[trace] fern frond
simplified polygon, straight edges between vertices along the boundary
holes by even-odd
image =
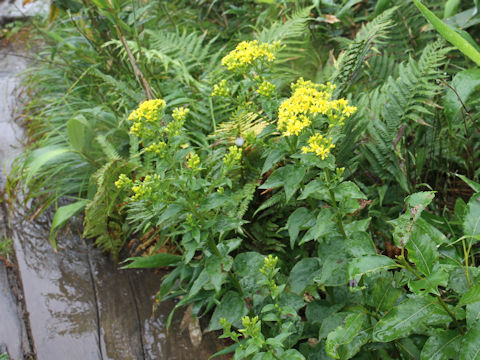
[[[108,160],[109,161],[120,160],[121,158],[120,154],[117,151],[113,145],[108,141],[106,137],[102,135],[98,135],[96,138],[97,141],[101,147],[101,148]]]
[[[387,35],[393,24],[392,19],[393,14],[396,8],[391,8],[380,15],[370,22],[364,25],[362,29],[357,35],[354,41],[352,41],[347,50],[343,53],[338,61],[337,70],[332,76],[331,81],[337,85],[335,94],[340,97],[348,88],[352,83],[363,64],[366,57],[370,51],[374,43],[381,43],[386,39]]]
[[[371,111],[370,140],[362,150],[376,175],[385,180],[393,176],[406,192],[410,192],[408,170],[405,166],[406,157],[398,146],[405,133],[409,133],[408,129],[413,127],[419,119],[423,119],[432,115],[430,104],[435,97],[442,89],[436,82],[444,76],[440,68],[445,62],[446,54],[450,49],[444,47],[444,42],[440,40],[426,46],[418,62],[411,58],[407,63],[399,65],[399,74],[397,78],[390,77],[378,92],[374,92],[371,101],[370,109]]]

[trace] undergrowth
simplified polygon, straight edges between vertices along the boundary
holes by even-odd
[[[220,353],[234,353],[234,359],[477,359],[480,352],[479,193],[479,101],[480,71],[477,67],[478,14],[476,1],[437,0],[428,2],[429,13],[419,3],[401,0],[382,1],[210,1],[130,2],[119,0],[87,0],[53,4],[48,26],[37,24],[44,46],[24,82],[29,98],[25,108],[25,124],[31,143],[10,175],[6,190],[10,195],[25,188],[27,201],[33,199],[32,215],[55,208],[50,241],[56,247],[56,233],[73,215],[84,213],[84,235],[126,268],[171,267],[160,283],[155,303],[172,298],[180,299],[175,308],[189,307],[194,318],[209,316],[209,331],[221,330],[232,345]],[[58,206],[58,199],[70,199],[68,205]]]

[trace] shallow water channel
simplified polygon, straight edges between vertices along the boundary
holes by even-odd
[[[174,302],[165,302],[152,317],[152,303],[163,274],[150,271],[119,270],[108,258],[81,237],[81,224],[72,224],[57,237],[59,252],[54,252],[48,240],[51,217],[48,213],[32,221],[22,216],[23,210],[18,208],[13,215],[4,202],[0,211],[0,238],[13,238],[16,261],[10,269],[0,260],[0,354],[4,345],[12,359],[34,358],[42,360],[150,359],[181,360],[206,359],[217,350],[216,334],[204,334],[201,345],[195,349],[189,340],[188,330],[180,331],[182,311],[178,312],[168,333],[165,325],[169,313],[174,306]],[[0,189],[5,184],[4,166],[8,170],[12,160],[21,149],[22,130],[14,121],[16,92],[19,82],[19,75],[26,67],[28,62],[22,49],[9,46],[0,49],[0,160],[3,166],[0,172]]]

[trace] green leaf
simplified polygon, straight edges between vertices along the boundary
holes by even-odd
[[[470,238],[473,238],[476,242],[480,240],[480,194],[474,194],[470,199],[467,206],[467,211],[463,225],[465,237],[466,236]]]
[[[306,168],[301,166],[288,165],[278,169],[273,172],[265,182],[258,188],[263,189],[272,189],[277,188],[283,186],[285,190],[286,199],[287,203],[299,187],[306,173]]]
[[[373,341],[388,342],[400,338],[406,337],[414,333],[423,333],[427,327],[431,325],[448,324],[451,320],[450,316],[442,307],[435,298],[428,296],[422,296],[408,299],[393,308],[382,318],[378,321],[374,328],[373,337]]]
[[[354,232],[346,239],[345,243],[345,247],[347,251],[351,256],[356,257],[361,257],[367,255],[376,255],[377,253],[375,246],[370,235],[366,232],[362,231],[360,232]]]
[[[362,326],[367,317],[364,313],[359,313],[355,314],[350,314],[345,320],[343,325],[338,327],[332,332],[329,333],[326,342],[326,354],[335,358],[339,359],[338,348],[341,345],[350,343],[354,338],[358,334],[362,328]]]
[[[302,227],[303,226],[314,218],[312,211],[304,207],[298,207],[289,217],[287,223],[287,227],[290,238],[290,245],[293,250],[295,242]]]
[[[460,4],[460,0],[447,0],[447,1],[444,8],[444,18],[448,18],[456,14],[459,6]]]
[[[446,330],[442,331],[438,331],[435,335],[429,337],[424,346],[421,352],[421,360],[447,360],[457,358],[460,349],[459,349],[462,336],[457,331],[453,330]]]
[[[468,331],[463,338],[461,346],[460,356],[460,360],[480,360],[480,321],[477,321]]]
[[[452,124],[462,108],[463,107],[462,102],[466,104],[470,97],[480,85],[480,69],[476,68],[474,69],[470,69],[458,72],[450,83],[451,88],[447,87],[444,99],[444,111],[450,125]],[[457,175],[465,181],[463,175]]]
[[[269,152],[262,169],[262,175],[268,171],[276,164],[285,157],[286,153],[284,149],[280,149],[276,148]]]
[[[476,303],[468,304],[466,307],[466,312],[467,328],[471,328],[476,322],[480,320],[480,302],[474,302]]]
[[[236,292],[232,291],[228,291],[222,298],[219,305],[215,309],[210,322],[209,326],[209,330],[218,330],[222,328],[220,324],[220,319],[225,318],[229,323],[234,324],[239,324],[241,320],[248,312],[245,302],[240,295]]]
[[[422,227],[415,224],[412,231],[411,230],[410,238],[406,245],[406,249],[408,250],[408,259],[415,264],[417,268],[423,275],[427,276],[431,274],[434,266],[438,261],[439,255],[436,244],[427,232],[424,232]]]
[[[288,202],[298,189],[305,176],[306,172],[306,167],[293,167],[285,174],[287,175],[284,186],[286,197],[286,201]]]
[[[393,237],[397,246],[401,247],[405,247],[409,240],[415,223],[419,219],[421,214],[434,198],[434,192],[428,191],[430,192],[420,192],[412,194],[405,199],[405,203],[407,206],[406,212],[399,217],[396,221],[392,221],[395,227],[393,233]]]
[[[233,267],[235,274],[239,277],[239,281],[243,291],[246,296],[255,294],[254,293],[261,287],[261,283],[265,278],[263,274],[260,271],[264,264],[264,256],[258,253],[254,252],[245,252],[237,255],[234,260]]]
[[[315,223],[307,232],[299,243],[300,246],[305,243],[314,239],[318,239],[324,236],[332,233],[335,227],[335,224],[333,219],[334,215],[330,208],[322,208],[319,213],[316,219]]]
[[[336,201],[341,201],[345,199],[368,199],[358,187],[356,184],[350,181],[344,181],[337,186],[334,191]]]
[[[473,303],[478,302],[480,302],[480,285],[477,284],[471,288],[463,295],[458,304],[458,306],[462,306]]]
[[[303,200],[309,198],[321,200],[326,200],[330,199],[328,189],[323,182],[323,181],[317,179],[311,181],[306,185],[301,194],[298,198],[299,200]]]
[[[467,41],[452,28],[441,20],[418,0],[413,0],[413,1],[417,7],[425,17],[433,26],[440,34],[443,37],[454,46],[478,65],[480,66],[480,53]]]
[[[446,287],[449,279],[449,273],[442,268],[437,266],[433,272],[429,275],[424,278],[414,281],[410,281],[408,285],[411,291],[417,295],[420,295],[426,293],[431,293],[437,295],[441,295],[438,290],[438,286]]]
[[[305,360],[305,358],[301,353],[294,349],[289,349],[281,354],[280,357],[281,360]]]
[[[92,138],[91,133],[91,128],[89,123],[83,115],[78,115],[67,122],[67,132],[70,144],[76,150],[80,152],[84,150],[88,142]]]
[[[312,323],[317,325],[322,324],[323,320],[335,313],[345,305],[339,302],[332,304],[323,299],[319,299],[321,300],[316,300],[308,304],[305,312],[308,322]]]
[[[367,297],[366,302],[370,304],[376,308],[378,312],[382,312],[390,310],[394,305],[395,301],[399,298],[402,293],[402,290],[394,287],[393,284],[393,278],[391,272],[385,272],[387,273],[382,273],[373,279],[374,285],[371,294],[367,293],[365,296]]]
[[[321,273],[319,277],[315,278],[315,282],[320,285],[327,286],[340,286],[344,285],[348,282],[347,275],[347,259],[342,257],[337,254],[330,254],[323,265]]]
[[[317,258],[304,258],[294,265],[290,273],[289,278],[289,282],[291,291],[296,294],[303,295],[305,290],[308,285],[313,284],[314,277],[318,275],[320,271],[321,266]]]
[[[230,270],[232,266],[233,260],[230,256],[222,258],[217,257],[219,256],[212,255],[206,259],[205,264],[205,270],[209,278],[210,283],[212,284],[216,292],[220,292],[221,288],[227,277],[227,274]]]
[[[56,253],[57,250],[57,245],[55,240],[58,229],[65,225],[67,221],[80,212],[85,208],[89,201],[87,200],[80,200],[74,203],[60,207],[57,209],[53,218],[50,231],[50,242]]]
[[[168,266],[175,265],[181,262],[182,258],[181,256],[167,253],[159,253],[161,254],[156,254],[148,256],[142,257],[135,257],[127,258],[124,262],[130,261],[132,262],[122,267],[120,269],[126,269],[155,268],[164,267]]]
[[[349,261],[347,269],[348,278],[349,280],[356,279],[358,282],[362,276],[366,274],[384,270],[384,271],[398,267],[395,261],[388,257],[380,255],[371,255],[362,257],[358,258],[355,258]]]
[[[32,152],[32,154],[28,157],[26,166],[27,170],[26,174],[25,183],[28,184],[31,180],[43,166],[49,162],[58,158],[72,151],[71,149],[66,147],[52,146],[48,146],[46,147],[40,148]]]
[[[318,339],[320,340],[327,337],[330,332],[334,331],[337,327],[342,326],[346,317],[350,315],[352,313],[345,312],[342,312],[338,313],[334,313],[323,320],[319,333]]]
[[[480,184],[471,180],[464,176],[459,174],[457,174],[457,176],[470,186],[476,193],[480,192]],[[480,74],[479,75],[480,77]],[[480,82],[479,83],[480,85]]]

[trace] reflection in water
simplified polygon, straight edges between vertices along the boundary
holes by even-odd
[[[179,329],[182,316],[181,310],[177,311],[168,334],[165,326],[168,315],[174,306],[174,302],[165,302],[156,316],[152,318],[152,306],[155,294],[159,287],[162,275],[152,271],[118,270],[111,261],[98,250],[87,244],[78,234],[79,228],[74,226],[58,235],[59,253],[56,255],[48,241],[49,225],[48,215],[42,215],[40,222],[16,221],[15,241],[21,257],[20,266],[24,280],[27,306],[30,316],[32,331],[39,359],[55,359],[59,358],[78,359],[157,359],[180,360],[206,359],[217,350],[215,334],[206,334],[200,349],[193,349],[187,332],[181,333]],[[82,350],[72,356],[71,349]]]

